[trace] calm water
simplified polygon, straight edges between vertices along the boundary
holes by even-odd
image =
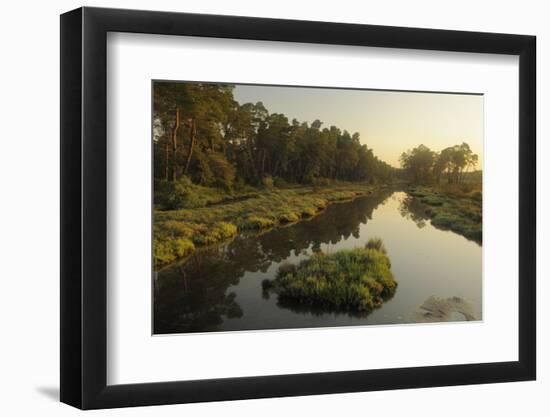
[[[354,325],[408,323],[415,321],[420,307],[431,295],[442,298],[460,297],[471,306],[477,318],[481,318],[482,292],[482,247],[453,232],[436,229],[422,213],[416,201],[404,192],[388,190],[346,203],[330,205],[320,216],[290,226],[272,230],[260,235],[240,236],[228,244],[215,248],[199,251],[185,262],[168,267],[155,274],[154,297],[154,334],[171,333],[285,328],[323,327]],[[274,278],[279,265],[283,262],[296,263],[318,249],[331,253],[340,249],[364,246],[368,239],[376,236],[382,238],[391,261],[393,274],[399,285],[394,297],[366,316],[352,316],[346,313],[337,314],[303,308],[298,305],[279,305],[276,295],[267,296],[262,293],[261,280]]]

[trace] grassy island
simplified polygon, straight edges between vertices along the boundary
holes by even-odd
[[[325,308],[335,311],[344,311],[358,313],[366,313],[382,305],[382,303],[393,296],[398,286],[391,272],[391,264],[381,239],[371,239],[364,248],[357,248],[349,250],[342,250],[332,254],[315,253],[310,257],[297,265],[287,264],[281,266],[274,280],[263,280],[262,285],[264,290],[276,293],[280,298],[298,302],[302,305]]]

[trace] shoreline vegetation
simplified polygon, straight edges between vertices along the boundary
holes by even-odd
[[[407,192],[413,197],[417,199],[422,206],[425,217],[429,218],[433,226],[441,230],[450,230],[478,243],[482,245],[482,198],[481,183],[472,185],[468,183],[461,186],[447,186],[432,187],[411,185],[407,188]]]
[[[231,239],[240,233],[262,231],[310,219],[319,214],[330,204],[349,201],[359,197],[367,196],[388,185],[374,185],[361,183],[336,182],[322,186],[296,186],[285,188],[267,188],[261,189],[249,187],[242,192],[229,194],[222,190],[194,185],[184,179],[182,187],[184,195],[180,198],[185,202],[182,208],[174,210],[163,210],[157,207],[154,212],[153,241],[155,268],[160,268],[190,255],[197,249],[222,243]],[[172,197],[178,194],[170,191]]]
[[[361,183],[335,182],[324,186],[294,186],[286,188],[257,188],[249,187],[241,192],[230,194],[223,190],[195,185],[183,179],[184,195],[182,199],[184,208],[173,210],[163,210],[156,206],[154,213],[154,239],[153,244],[155,269],[159,269],[191,255],[198,249],[220,244],[230,240],[241,233],[265,231],[310,219],[322,213],[326,207],[332,204],[350,201],[359,197],[364,197],[390,186],[402,189],[416,200],[417,206],[414,210],[421,219],[429,219],[434,227],[443,230],[450,230],[480,244],[482,243],[482,199],[481,184],[454,186],[443,185],[437,186],[425,186],[402,183],[376,185]],[[170,191],[172,197],[179,194]]]
[[[262,288],[267,297],[271,291],[278,295],[280,305],[290,302],[297,303],[302,307],[306,306],[336,312],[347,312],[355,314],[367,314],[380,306],[394,295],[398,285],[391,272],[391,263],[381,239],[373,237],[363,248],[345,249],[329,254],[322,252],[316,252],[296,265],[287,263],[280,266],[275,279],[271,280],[266,279],[262,283]]]

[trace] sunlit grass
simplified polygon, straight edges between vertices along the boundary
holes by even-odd
[[[479,243],[482,243],[482,195],[481,184],[462,184],[458,185],[454,184],[449,185],[448,184],[430,187],[422,186],[410,187],[408,191],[409,194],[419,199],[427,207],[425,212],[431,219],[431,224],[441,229],[453,231]]]
[[[337,311],[349,311],[361,313],[368,312],[379,306],[394,295],[397,285],[391,272],[391,264],[381,239],[371,239],[364,248],[346,249],[331,254],[315,253],[305,260],[301,261],[298,265],[284,264],[280,267],[275,280],[264,280],[262,284],[264,291],[270,291],[275,293],[283,300],[287,300],[314,307],[322,307]]]
[[[244,231],[264,230],[281,225],[294,223],[315,216],[332,203],[350,200],[358,196],[367,195],[373,191],[373,185],[338,182],[325,187],[300,187],[257,189],[253,192],[248,188],[244,194],[235,194],[222,199],[220,191],[203,190],[207,187],[192,186],[192,192],[183,194],[182,200],[177,201],[184,206],[193,205],[193,207],[174,210],[166,210],[154,209],[154,260],[157,268],[189,255],[197,248],[221,243]],[[203,193],[206,197],[201,199],[195,195]],[[188,203],[186,198],[191,198]],[[181,241],[186,243],[175,243]]]

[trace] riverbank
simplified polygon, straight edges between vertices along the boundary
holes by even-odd
[[[310,219],[320,213],[330,204],[346,201],[371,194],[381,187],[367,184],[340,182],[321,187],[303,186],[298,187],[265,189],[209,204],[202,207],[174,210],[154,210],[153,226],[154,230],[154,239],[153,243],[155,268],[159,268],[191,254],[198,248],[213,245],[230,239],[241,232],[262,230]]]
[[[471,305],[477,319],[482,318],[482,247],[454,232],[439,232],[424,216],[423,227],[416,227],[421,217],[403,212],[409,208],[406,202],[417,199],[407,194],[404,187],[392,187],[374,191],[370,196],[356,198],[349,202],[331,204],[319,214],[308,220],[259,232],[242,233],[226,242],[197,250],[189,257],[159,269],[154,281],[155,333],[172,334],[176,333],[324,327],[410,323],[411,315],[418,310],[429,297],[434,295],[443,299],[458,296]],[[324,302],[308,303],[282,297],[271,291],[265,297],[262,285],[263,281],[276,279],[279,270],[289,264],[296,266],[316,253],[324,253],[330,258],[337,253],[365,247],[373,236],[382,237],[391,261],[391,271],[399,284],[392,299],[369,312],[359,312],[351,308],[331,306]],[[356,266],[347,268],[344,264],[341,270],[355,274]],[[458,313],[451,312],[445,320],[457,320]],[[322,270],[329,274],[333,270],[323,262]],[[310,267],[306,272],[315,272]]]
[[[459,186],[451,187],[440,186],[438,187],[416,186],[410,186],[407,191],[409,195],[417,199],[423,207],[423,211],[426,217],[430,219],[433,226],[442,230],[450,230],[478,243],[482,244],[482,196],[481,185],[460,188]]]

